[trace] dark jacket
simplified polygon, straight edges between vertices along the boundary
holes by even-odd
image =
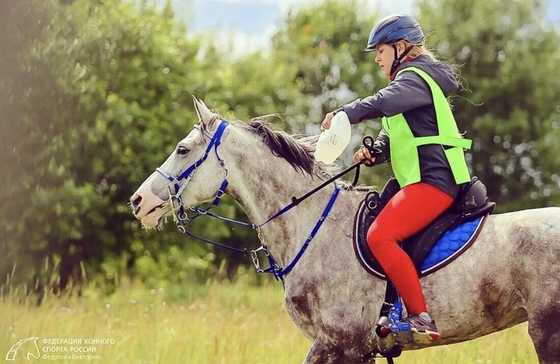
[[[339,109],[348,115],[350,123],[354,124],[366,119],[370,119],[396,115],[402,112],[415,137],[438,135],[436,116],[431,92],[427,83],[415,72],[402,72],[384,88],[380,90],[372,96],[357,100],[344,106]],[[418,147],[420,163],[421,180],[443,191],[456,198],[460,190],[460,186],[455,183],[449,164],[445,156],[443,146],[431,144]],[[429,56],[421,55],[412,60],[402,62],[401,69],[413,66],[421,69],[428,73],[439,85],[447,96],[456,91],[459,86],[454,76],[452,67],[445,63],[433,61]],[[375,165],[389,160],[390,139],[382,130],[376,139],[375,145],[384,152],[377,159]]]

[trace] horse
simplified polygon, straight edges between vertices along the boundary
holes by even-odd
[[[341,180],[329,182],[324,188],[315,188],[336,170],[336,166],[319,163],[313,158],[317,137],[295,136],[272,128],[261,116],[245,122],[237,120],[228,121],[193,96],[199,124],[181,141],[163,164],[146,179],[129,200],[134,214],[147,228],[158,228],[170,214],[183,221],[188,209],[204,214],[208,210],[198,210],[198,206],[209,201],[215,206],[223,194],[228,194],[239,203],[257,231],[267,256],[279,269],[273,269],[274,273],[282,272],[287,313],[296,325],[313,342],[303,362],[309,364],[374,362],[383,339],[374,334],[379,309],[383,303],[386,282],[368,273],[358,261],[353,248],[352,226],[354,213],[371,187],[353,185]],[[437,321],[442,338],[429,344],[414,342],[403,346],[403,350],[417,350],[432,345],[446,345],[470,340],[528,321],[528,332],[541,364],[560,364],[560,207],[547,207],[489,215],[474,242],[463,254],[441,269],[420,279],[429,311]],[[314,188],[314,193],[287,206],[291,196],[302,196]],[[259,269],[257,254],[252,250],[253,259]]]

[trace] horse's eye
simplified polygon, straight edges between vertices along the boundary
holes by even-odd
[[[189,149],[183,146],[179,146],[177,149],[177,154],[180,155],[186,155],[189,151]]]

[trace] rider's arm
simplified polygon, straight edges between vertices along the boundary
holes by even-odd
[[[391,116],[405,112],[412,109],[433,103],[431,93],[427,84],[421,77],[414,72],[403,72],[387,86],[371,96],[362,99],[358,99],[341,107],[337,111],[343,111],[348,115],[351,125],[366,119],[370,119],[379,118],[385,116]]]

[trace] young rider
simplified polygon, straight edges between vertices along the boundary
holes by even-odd
[[[410,258],[401,248],[399,243],[420,231],[451,206],[462,185],[471,180],[464,155],[464,149],[470,148],[470,141],[461,137],[446,97],[459,88],[451,66],[437,60],[424,46],[424,34],[419,24],[412,16],[399,14],[383,18],[372,29],[367,46],[364,50],[368,52],[377,51],[375,60],[389,80],[389,84],[371,96],[356,100],[326,115],[321,125],[322,129],[329,129],[332,117],[338,112],[344,111],[352,124],[374,118],[383,118],[383,128],[373,144],[383,151],[379,156],[372,156],[363,146],[354,155],[354,162],[363,161],[369,165],[390,160],[394,174],[401,188],[382,211],[368,230],[367,241],[369,248],[402,298],[409,316],[402,320],[409,323],[414,335],[437,340],[440,336],[434,320],[429,316],[417,272]]]

